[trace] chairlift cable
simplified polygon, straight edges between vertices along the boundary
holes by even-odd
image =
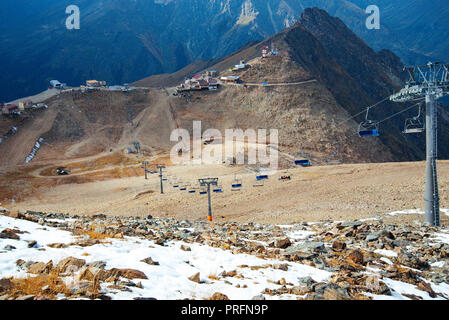
[[[339,123],[337,124],[340,125],[364,113],[365,113],[371,109],[377,106],[383,102],[389,99],[390,98],[389,96],[380,101],[364,109],[360,112],[354,115]]]

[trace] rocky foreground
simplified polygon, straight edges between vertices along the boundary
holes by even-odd
[[[21,299],[39,300],[46,299],[273,299],[339,300],[360,299],[449,299],[449,230],[430,227],[422,224],[404,225],[385,224],[379,220],[347,222],[334,222],[304,223],[292,226],[226,223],[215,223],[147,217],[72,216],[67,214],[30,212],[12,213],[4,208],[0,219],[0,300]]]

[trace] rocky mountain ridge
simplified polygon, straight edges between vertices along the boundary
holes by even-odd
[[[141,0],[106,0],[93,2],[85,0],[39,1],[39,5],[22,0],[18,1],[6,0],[1,2],[0,19],[0,49],[3,53],[0,100],[9,101],[39,92],[48,86],[48,80],[55,79],[74,85],[79,85],[91,78],[105,80],[112,85],[135,81],[149,75],[174,72],[195,61],[220,58],[235,51],[250,41],[261,40],[294,25],[306,8],[317,6],[326,10],[332,15],[340,18],[357,34],[376,50],[387,48],[392,50],[408,63],[447,58],[445,42],[437,39],[444,39],[445,26],[444,1],[430,4],[424,1],[398,1],[380,4],[382,17],[380,30],[369,30],[364,26],[367,15],[364,10],[367,5],[364,1],[329,0],[231,0],[221,1],[199,0],[193,2],[189,0],[163,1]],[[67,30],[65,26],[65,10],[68,5],[78,5],[81,11],[81,30]],[[436,21],[429,27],[422,27],[421,21]],[[411,9],[414,16],[410,20],[407,14]]]

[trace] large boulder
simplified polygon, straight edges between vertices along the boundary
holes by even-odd
[[[100,280],[104,280],[106,276],[106,272],[102,269],[91,266],[84,266],[84,268],[83,266],[77,275],[76,274],[75,280],[79,282],[82,281],[93,281],[96,279]]]
[[[341,287],[336,284],[332,283],[324,283],[322,284],[317,284],[315,287],[315,292],[307,296],[307,300],[351,300],[347,289]]]
[[[28,269],[28,273],[37,274],[49,274],[53,268],[53,262],[51,261],[47,262],[49,263],[39,262],[33,263]]]
[[[144,272],[134,269],[129,269],[127,268],[121,269],[114,268],[109,270],[105,271],[105,277],[108,279],[112,278],[115,279],[122,277],[128,279],[148,279]]]
[[[56,266],[57,269],[59,273],[72,273],[76,272],[87,263],[84,259],[79,259],[72,257],[67,257],[59,262]]]
[[[304,243],[293,246],[288,247],[283,254],[288,255],[293,255],[297,254],[306,253],[320,252],[325,251],[325,248],[324,243],[320,242],[306,241]]]

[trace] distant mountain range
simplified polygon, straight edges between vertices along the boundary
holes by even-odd
[[[173,74],[156,75],[137,81],[141,86],[176,85],[185,78],[210,68],[218,71],[222,76],[239,74],[245,85],[221,85],[218,90],[194,91],[186,95],[175,94],[173,90],[146,89],[127,92],[106,91],[64,92],[45,101],[49,107],[43,112],[31,114],[25,113],[23,118],[0,120],[0,136],[14,126],[19,130],[0,144],[0,166],[22,165],[37,140],[42,137],[45,142],[33,162],[47,160],[51,162],[93,155],[112,150],[123,150],[137,140],[147,152],[171,150],[170,134],[176,127],[192,131],[192,120],[201,120],[203,128],[215,128],[222,132],[230,128],[262,128],[279,130],[279,149],[294,156],[299,150],[310,153],[313,164],[324,164],[330,157],[338,157],[346,163],[424,160],[425,156],[425,134],[403,135],[405,119],[418,115],[418,106],[398,115],[397,113],[412,104],[397,104],[387,100],[370,110],[368,119],[380,121],[380,138],[360,138],[357,125],[364,120],[366,107],[383,100],[402,86],[406,77],[401,60],[389,50],[375,51],[356,35],[340,20],[317,8],[307,8],[294,25],[260,42],[253,42],[223,58],[194,63]],[[438,121],[439,158],[449,158],[449,128],[447,121]],[[271,45],[278,49],[278,54],[262,59],[261,54],[264,45]],[[241,71],[228,71],[242,59],[249,65]],[[449,119],[447,108],[440,108],[441,119]],[[291,166],[291,158],[283,157],[281,165]]]
[[[0,52],[2,52],[0,64],[0,100],[10,100],[42,91],[53,78],[69,84],[78,85],[91,78],[105,80],[111,84],[130,82],[155,74],[174,72],[195,61],[218,58],[231,53],[251,41],[262,40],[295,24],[305,8],[317,6],[340,18],[347,26],[376,50],[390,49],[398,55],[404,63],[421,63],[448,58],[448,6],[445,0],[426,1],[416,0],[376,1],[381,11],[381,30],[368,30],[365,26],[367,0],[180,0],[34,0],[2,0],[0,4]],[[69,30],[65,29],[66,7],[73,4],[78,5],[81,12],[81,30]]]

